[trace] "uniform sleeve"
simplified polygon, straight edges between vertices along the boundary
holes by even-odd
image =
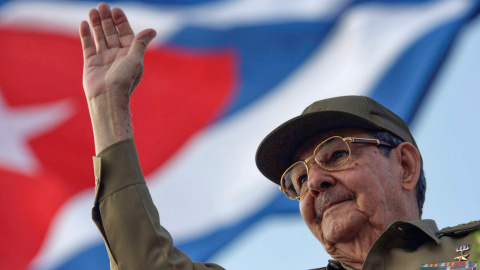
[[[93,219],[102,235],[108,252],[112,269],[202,269],[224,269],[217,265],[209,263],[192,262],[186,254],[173,246],[173,240],[167,230],[161,226],[158,211],[154,205],[140,168],[138,158],[133,140],[129,139],[115,144],[102,151],[94,160],[94,166],[96,185],[96,193],[92,215]]]

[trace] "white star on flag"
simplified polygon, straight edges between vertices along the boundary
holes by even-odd
[[[52,130],[73,115],[73,110],[71,104],[68,100],[64,100],[50,103],[23,106],[9,107],[0,92],[0,168],[28,175],[33,175],[40,167],[40,163],[36,157],[29,144],[29,140]]]

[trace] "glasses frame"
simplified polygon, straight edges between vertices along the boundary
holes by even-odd
[[[316,164],[322,168],[328,171],[334,171],[340,168],[350,160],[351,154],[351,149],[349,143],[361,143],[373,145],[377,146],[381,145],[393,148],[395,147],[390,144],[377,139],[369,138],[347,137],[335,136],[331,136],[318,144],[315,148],[312,156],[309,157],[303,161],[298,161],[289,166],[281,176],[279,189],[291,200],[298,200],[308,192],[308,187],[304,192],[298,196],[294,198],[292,198],[287,194],[287,190],[284,186],[283,180],[285,175],[290,169],[298,164],[302,164],[306,167],[307,175],[307,181],[309,178],[309,173],[310,169],[307,163],[314,159]],[[315,156],[319,147],[327,141],[334,138],[339,138],[343,140],[346,144],[349,152],[347,159],[340,165],[334,168],[327,168],[318,161]]]

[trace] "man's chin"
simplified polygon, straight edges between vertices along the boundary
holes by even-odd
[[[353,215],[345,215],[342,217],[336,217],[334,218],[328,215],[325,215],[321,222],[320,226],[323,233],[323,237],[327,242],[332,243],[342,243],[347,242],[354,238],[359,232],[364,222],[361,218],[355,217],[353,213]]]

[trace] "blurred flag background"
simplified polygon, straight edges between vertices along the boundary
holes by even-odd
[[[343,0],[305,1],[270,0],[173,0],[145,1],[110,1],[111,6],[123,7],[136,32],[148,27],[156,29],[158,35],[146,53],[144,79],[134,94],[132,108],[136,142],[143,170],[164,226],[173,234],[176,245],[196,260],[216,262],[229,269],[304,269],[325,266],[329,257],[303,224],[296,201],[290,201],[256,170],[254,160],[256,147],[269,132],[316,100],[339,95],[369,95],[400,115],[410,124],[423,156],[427,180],[427,196],[423,218],[436,219],[440,228],[480,219],[480,184],[478,180],[480,117],[480,37],[479,0],[376,0],[354,1]],[[94,183],[91,157],[94,153],[92,131],[82,87],[82,58],[77,26],[98,3],[87,1],[0,1],[0,269],[109,269],[108,259],[102,239],[91,219]]]

